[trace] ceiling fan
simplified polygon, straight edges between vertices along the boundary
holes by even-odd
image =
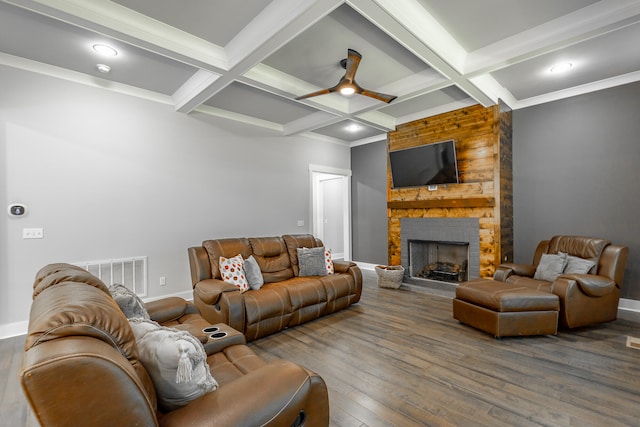
[[[363,55],[352,49],[348,49],[348,57],[340,61],[340,65],[346,70],[345,74],[338,83],[338,84],[330,88],[321,90],[294,98],[298,100],[335,92],[339,92],[344,95],[350,95],[354,93],[374,98],[386,103],[391,102],[398,97],[368,90],[361,87],[355,82],[355,74],[361,59]]]

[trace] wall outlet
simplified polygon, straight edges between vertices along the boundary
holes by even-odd
[[[159,280],[160,287],[161,286],[166,286],[166,278],[165,276],[161,276]]]
[[[304,220],[298,220],[297,223],[298,227],[304,227]]]
[[[23,239],[42,239],[43,237],[43,228],[24,228],[23,231]]]

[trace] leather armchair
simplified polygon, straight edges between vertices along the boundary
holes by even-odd
[[[217,325],[230,335],[213,343],[204,344],[211,373],[220,386],[214,391],[203,395],[176,410],[164,411],[158,407],[156,391],[147,371],[139,359],[134,335],[128,321],[101,281],[80,268],[65,264],[55,264],[44,267],[36,276],[33,301],[20,378],[25,395],[40,424],[44,426],[226,426],[327,426],[329,422],[329,406],[326,386],[322,378],[300,366],[285,360],[266,361],[260,358],[246,345],[244,336],[225,325]],[[199,316],[193,305],[179,298],[169,298],[147,304],[147,310],[152,318],[166,325],[197,332],[204,325],[211,326]]]
[[[609,240],[577,236],[555,236],[548,240],[541,241],[536,248],[532,264],[503,264],[498,267],[494,275],[494,280],[510,283],[552,293],[558,296],[560,301],[559,327],[573,328],[592,325],[617,319],[617,312],[628,252],[627,247],[612,244]],[[595,260],[597,267],[594,272],[586,274],[562,274],[553,281],[548,281],[533,279],[543,254],[555,254],[562,252],[581,258]]]

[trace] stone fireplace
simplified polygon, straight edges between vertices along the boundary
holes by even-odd
[[[416,285],[427,285],[431,281],[443,281],[453,283],[457,283],[480,277],[480,230],[478,218],[401,218],[400,223],[401,264],[405,269],[404,282]],[[429,272],[434,273],[429,277],[425,277]]]

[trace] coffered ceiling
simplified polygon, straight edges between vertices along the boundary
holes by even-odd
[[[137,96],[174,106],[176,114],[202,113],[287,135],[301,134],[353,146],[379,140],[399,124],[478,103],[489,107],[499,99],[516,109],[640,80],[640,0],[247,0],[0,0],[0,64]],[[351,48],[363,55],[356,76],[359,86],[398,97],[389,104],[357,94],[348,97],[333,93],[296,101],[294,97],[336,85],[345,72],[339,63]],[[115,57],[99,57],[91,47],[98,43],[110,45],[119,52]],[[572,63],[570,71],[551,74],[551,66],[564,62]],[[108,74],[97,70],[98,63],[110,67]]]

